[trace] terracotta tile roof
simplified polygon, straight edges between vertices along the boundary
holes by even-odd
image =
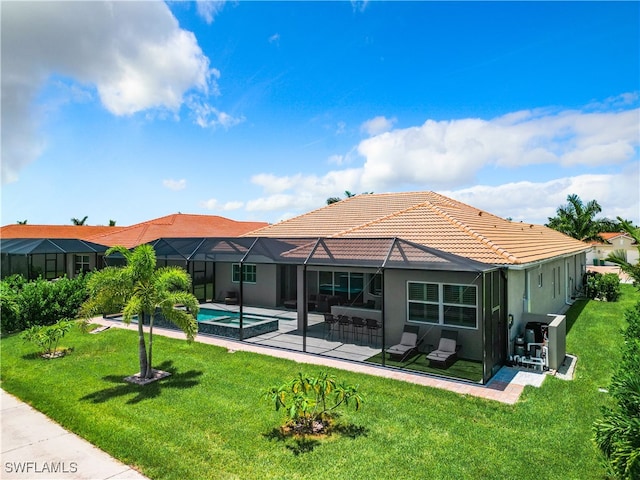
[[[0,238],[15,239],[19,238],[26,239],[73,239],[88,240],[97,235],[101,235],[107,233],[112,233],[120,231],[123,227],[96,226],[54,225],[32,225],[11,224],[0,227]]]
[[[626,237],[633,241],[633,239],[630,235],[625,232],[604,232],[599,234],[604,241],[605,242],[597,241],[588,242],[592,245],[604,245],[611,244],[613,240],[619,237]]]
[[[523,264],[586,250],[590,246],[544,226],[509,221],[465,204],[433,192],[409,192],[407,193],[369,194],[358,195],[291,219],[248,233],[247,236],[291,237],[298,236],[355,237],[396,237],[485,263],[498,264]]]
[[[250,222],[236,221],[223,217],[211,215],[173,214],[151,220],[128,227],[121,228],[118,232],[102,233],[89,239],[94,242],[110,246],[121,245],[129,248],[161,238],[225,237],[238,237],[248,232],[269,225],[265,222]]]

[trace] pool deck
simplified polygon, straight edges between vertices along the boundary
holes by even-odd
[[[334,341],[319,337],[307,337],[306,352],[302,351],[301,334],[297,332],[296,311],[271,310],[262,308],[244,307],[243,314],[269,315],[281,319],[279,331],[250,338],[244,341],[206,335],[198,335],[195,341],[225,348],[231,352],[245,351],[287,359],[298,362],[329,367],[404,381],[429,387],[442,389],[464,395],[468,395],[508,404],[515,404],[524,390],[526,386],[540,387],[546,377],[552,373],[505,366],[485,385],[417,373],[405,370],[387,368],[363,362],[380,351],[380,348]],[[100,325],[134,330],[138,328],[135,324],[127,325],[119,321],[97,317],[91,321]],[[155,334],[184,340],[184,333],[175,330],[154,328]],[[318,314],[309,314],[309,326],[323,327],[323,316]],[[202,308],[222,308],[232,312],[239,307],[203,303]],[[575,363],[568,366],[571,371]]]

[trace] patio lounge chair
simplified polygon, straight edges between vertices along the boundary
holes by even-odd
[[[439,342],[438,348],[425,356],[429,361],[429,365],[438,368],[447,368],[453,364],[457,359],[457,354],[461,346],[457,345],[457,332],[453,331],[443,330]]]
[[[226,305],[236,305],[238,302],[238,297],[237,292],[233,291],[227,291],[225,295],[224,301]]]
[[[388,348],[387,351],[391,358],[396,359],[400,361],[404,361],[418,352],[418,336],[419,328],[412,326],[405,326],[399,343]]]

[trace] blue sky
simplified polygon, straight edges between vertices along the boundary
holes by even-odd
[[[238,2],[2,2],[2,225],[26,219],[29,224],[71,224],[70,219],[88,216],[88,225],[105,225],[112,219],[122,226],[177,212],[220,215],[240,220],[278,221],[325,205],[326,198],[352,193],[434,190],[503,217],[543,224],[571,193],[600,202],[605,217],[621,216],[640,223],[640,4],[636,2]]]

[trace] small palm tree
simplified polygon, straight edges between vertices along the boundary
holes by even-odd
[[[111,219],[109,221],[109,226],[111,227],[116,226],[116,221]]]
[[[192,341],[197,332],[197,324],[196,319],[199,308],[198,300],[189,291],[191,279],[187,272],[179,267],[164,267],[156,270],[156,256],[153,247],[149,245],[141,245],[130,251],[120,245],[107,250],[106,254],[119,253],[124,256],[127,264],[123,267],[109,267],[93,273],[88,282],[89,299],[82,305],[81,312],[86,319],[99,314],[123,312],[123,321],[128,324],[137,315],[140,371],[140,377],[148,379],[153,377],[152,361],[154,320],[159,311],[167,321],[174,323],[185,333],[188,341]],[[147,320],[149,325],[148,340],[148,350],[145,340],[143,325]],[[186,309],[175,307],[182,304]]]
[[[81,219],[75,218],[71,218],[71,221],[73,225],[78,226],[85,225],[88,218],[88,216],[85,216],[85,217]]]
[[[616,250],[608,255],[606,260],[619,266],[621,270],[629,276],[637,287],[640,287],[640,261],[634,265],[629,262],[625,250]],[[634,227],[632,223],[619,217],[618,218],[622,229],[633,238],[640,255],[640,228]]]

